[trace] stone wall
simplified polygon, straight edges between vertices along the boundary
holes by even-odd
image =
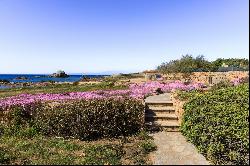
[[[159,73],[144,73],[145,80],[148,81],[156,81],[162,77],[163,76]]]
[[[184,111],[183,106],[184,105],[186,101],[182,101],[177,98],[177,92],[176,94],[174,90],[171,94],[171,97],[170,97],[173,103],[173,107],[174,105],[176,116],[177,114],[179,124],[181,124],[182,116]]]
[[[232,81],[233,79],[240,78],[249,77],[249,71],[230,71],[228,72],[194,72],[190,74],[179,73],[175,73],[167,74],[163,75],[164,81],[175,80],[187,81],[204,83],[211,84],[216,84],[222,81],[227,81],[225,80]]]

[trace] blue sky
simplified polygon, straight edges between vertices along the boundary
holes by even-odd
[[[64,70],[68,73],[97,73],[109,71],[118,72],[133,72],[142,71],[146,69],[153,69],[163,62],[179,58],[183,55],[188,54],[197,55],[202,54],[210,61],[220,57],[225,58],[235,57],[240,58],[248,58],[249,54],[249,4],[248,0],[0,0],[0,73],[52,73],[60,69]]]

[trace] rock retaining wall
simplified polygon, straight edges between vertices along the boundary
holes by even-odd
[[[214,84],[218,83],[222,81],[227,81],[225,80],[231,81],[237,78],[240,78],[249,77],[249,71],[231,71],[227,72],[194,72],[189,74],[187,73],[175,73],[167,74],[163,75],[164,80],[179,80],[183,81],[190,80],[194,82],[197,82],[210,84]]]
[[[184,105],[186,101],[182,101],[177,98],[177,94],[174,90],[172,93],[171,91],[171,97],[170,97],[173,103],[173,107],[174,105],[176,116],[177,114],[179,124],[181,124],[181,122],[182,116],[184,111],[183,106]]]

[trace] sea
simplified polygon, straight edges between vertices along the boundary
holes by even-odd
[[[61,78],[49,77],[49,75],[45,74],[0,74],[0,80],[7,80],[11,82],[17,83],[20,82],[24,83],[25,82],[29,82],[33,83],[40,82],[52,81],[59,82],[73,82],[78,81],[84,76],[85,76],[89,78],[101,78],[110,75],[69,75],[69,77],[65,78]],[[23,80],[15,79],[18,77],[25,77],[28,79]],[[6,88],[9,86],[0,85],[0,89]]]

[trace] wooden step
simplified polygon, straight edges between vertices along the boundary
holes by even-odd
[[[175,112],[175,111],[174,107],[155,107],[149,106],[151,107],[146,107],[145,109],[145,113],[152,114],[163,113],[170,114],[174,114]]]
[[[161,107],[168,106],[173,106],[172,100],[171,102],[167,102],[161,101],[163,102],[146,102],[145,105],[148,106],[163,106]]]
[[[170,132],[178,132],[179,130],[179,126],[178,122],[164,121],[158,121],[156,122],[146,122],[145,124],[147,129],[150,130],[158,130],[162,129]]]
[[[164,120],[175,121],[173,120],[178,121],[178,117],[174,114],[169,114],[161,113],[155,114],[149,113],[151,114],[145,114],[145,120],[148,121],[157,121],[159,120],[162,121]]]
[[[179,121],[173,121],[175,122],[169,121],[158,121],[154,122],[156,123],[163,127],[179,127],[180,126],[178,122]]]
[[[180,132],[179,127],[168,127],[164,126],[163,128],[162,126],[163,130],[170,132],[179,132],[179,130]]]
[[[174,110],[176,109],[172,106],[147,106],[146,109],[156,111],[163,111]]]
[[[148,103],[153,104],[160,104],[161,102],[161,104],[174,103],[170,100],[164,100],[160,99],[162,100],[149,99],[145,99],[145,103],[150,104]]]
[[[145,110],[145,114],[175,114],[175,110]]]

